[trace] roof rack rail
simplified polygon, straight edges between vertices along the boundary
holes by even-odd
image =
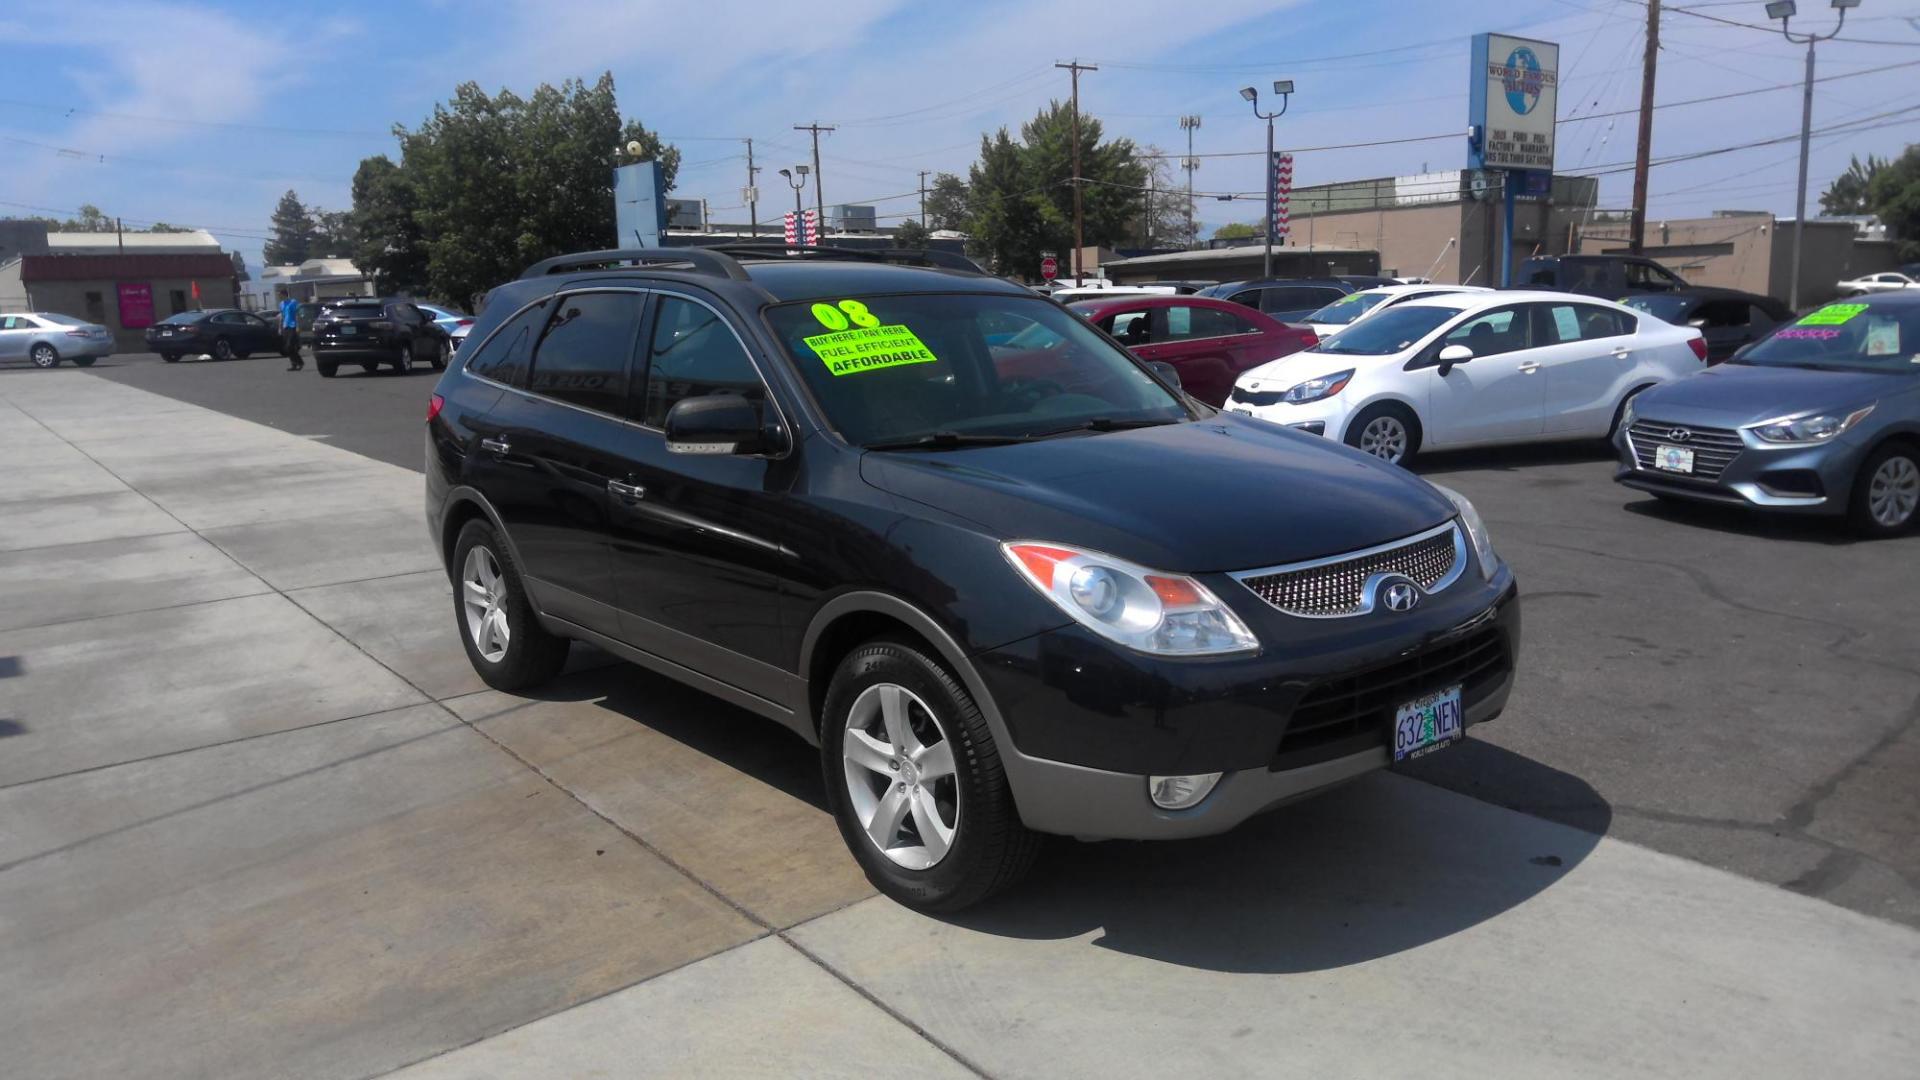
[[[985,271],[976,263],[962,254],[934,249],[862,248],[793,244],[777,241],[755,243],[731,243],[707,246],[703,249],[728,255],[775,259],[782,258],[847,258],[875,262],[896,262],[930,266],[984,275]]]
[[[521,275],[522,280],[581,269],[623,264],[642,265],[661,265],[684,264],[697,272],[743,281],[752,280],[733,258],[707,247],[683,247],[679,248],[649,248],[611,249],[574,253],[545,259],[530,266]]]

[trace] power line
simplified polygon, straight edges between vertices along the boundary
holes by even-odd
[[[1687,7],[1675,7],[1668,10],[1698,19],[1762,32],[1770,35],[1778,32],[1777,28],[1764,25],[1742,22],[1704,13]],[[1910,47],[1920,47],[1920,41],[1893,41],[1840,37],[1826,39],[1859,44]],[[1645,7],[1649,0],[1630,0]]]

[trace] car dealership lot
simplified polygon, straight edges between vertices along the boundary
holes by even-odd
[[[591,652],[538,699],[485,692],[462,656],[418,506],[420,422],[431,377],[289,375],[275,358],[206,365],[117,356],[88,372],[0,374],[0,807],[1,1045],[22,1048],[31,1073],[368,1075],[428,1058],[420,1075],[571,1075],[612,1063],[637,1071],[1128,1075],[1183,1061],[1237,1074],[1291,1059],[1302,1072],[1380,1075],[1422,1066],[1497,1074],[1898,1074],[1913,1058],[1920,927],[1920,667],[1904,602],[1920,576],[1920,538],[1859,545],[1822,526],[1668,509],[1613,485],[1604,453],[1553,447],[1432,458],[1419,469],[1475,499],[1521,579],[1528,631],[1508,714],[1401,776],[1382,775],[1213,839],[1178,845],[1065,845],[1017,894],[946,923],[873,899],[822,809],[814,752],[768,723]]]

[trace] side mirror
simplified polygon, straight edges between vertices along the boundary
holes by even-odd
[[[1686,325],[1695,328],[1704,328],[1708,325],[1705,317],[1697,317],[1687,321]]]
[[[1446,377],[1455,365],[1470,361],[1474,355],[1468,346],[1457,344],[1444,347],[1437,355],[1439,376]]]
[[[682,399],[670,409],[665,422],[666,447],[671,453],[722,455],[756,455],[777,452],[784,447],[784,434],[777,424],[766,423],[760,404],[738,394],[716,394]]]

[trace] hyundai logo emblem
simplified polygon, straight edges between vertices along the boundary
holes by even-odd
[[[1382,602],[1388,610],[1396,612],[1407,612],[1416,607],[1420,600],[1420,591],[1415,584],[1406,580],[1398,580],[1383,585],[1381,594]]]
[[[1682,427],[1675,427],[1668,432],[1668,438],[1676,442],[1683,442],[1689,440],[1693,434],[1690,429]]]

